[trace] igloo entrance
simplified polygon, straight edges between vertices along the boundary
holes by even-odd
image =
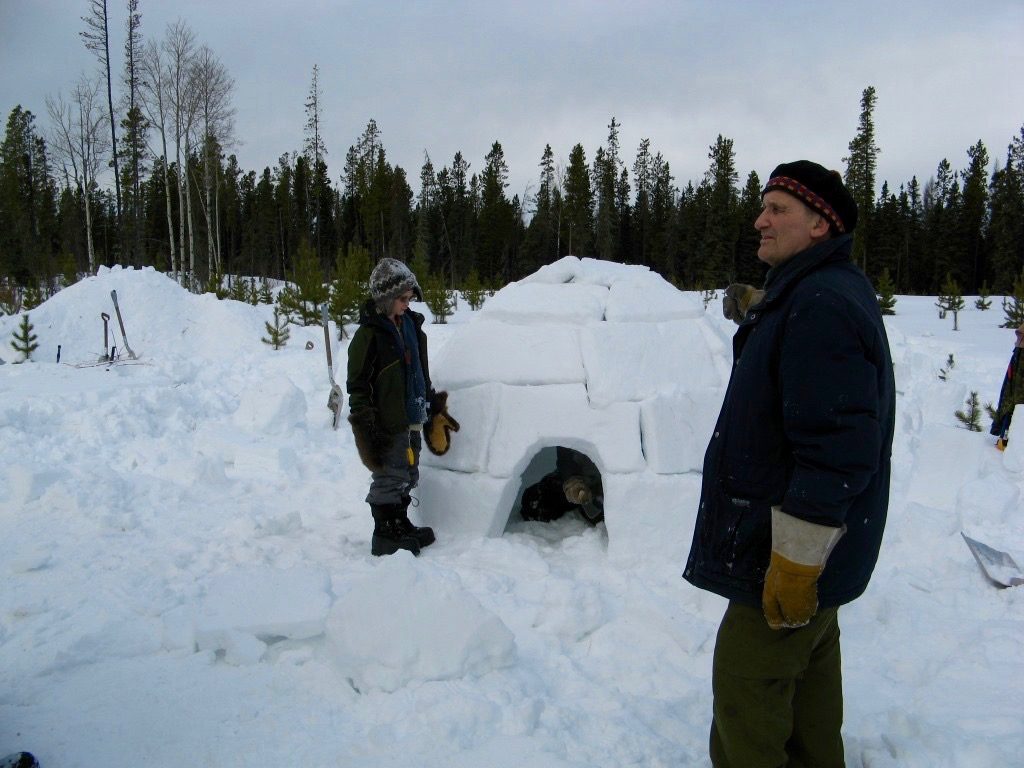
[[[541,448],[531,459],[521,475],[519,487],[504,530],[518,530],[523,522],[551,522],[568,517],[578,519],[591,526],[601,525],[604,518],[604,491],[601,473],[591,458],[581,451],[560,445]]]

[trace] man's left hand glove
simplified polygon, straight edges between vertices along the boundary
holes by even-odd
[[[447,399],[449,394],[445,391],[433,393],[430,399],[430,416],[424,427],[424,436],[428,448],[434,455],[444,455],[449,450],[451,443],[451,431],[459,432],[460,424],[447,412]]]
[[[765,295],[765,291],[746,284],[733,283],[726,288],[723,297],[723,314],[725,318],[733,320],[736,324],[740,324],[745,317],[749,308],[759,303]]]
[[[806,625],[816,613],[818,606],[817,583],[829,556],[845,529],[811,523],[787,514],[778,507],[772,507],[772,552],[763,590],[762,607],[767,622],[772,629],[794,628]]]

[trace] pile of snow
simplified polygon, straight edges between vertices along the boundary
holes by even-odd
[[[452,389],[452,411],[462,422],[448,465],[425,464],[420,519],[428,509],[439,539],[420,556],[370,557],[371,520],[364,499],[369,480],[346,429],[331,430],[322,329],[293,327],[289,344],[277,352],[260,342],[273,309],[192,295],[155,270],[107,270],[60,293],[30,313],[40,345],[32,364],[0,366],[0,754],[28,748],[52,766],[220,765],[521,766],[707,765],[711,658],[724,602],[680,579],[699,495],[699,459],[719,405],[700,398],[726,381],[732,324],[692,293],[679,293],[642,269],[565,259],[491,298],[481,313],[460,309],[446,325],[427,325],[435,376]],[[987,583],[960,537],[961,530],[1024,561],[1024,417],[1017,418],[1006,453],[995,451],[991,435],[964,430],[952,415],[975,390],[984,402],[996,399],[1014,339],[998,311],[964,310],[956,333],[927,297],[900,297],[889,330],[899,389],[889,521],[877,570],[866,594],[842,610],[847,764],[853,768],[980,768],[1018,763],[1024,747],[1019,713],[1024,592]],[[492,537],[493,504],[540,445],[578,446],[599,462],[610,491],[608,528],[568,517],[551,524],[519,523]],[[137,364],[74,368],[103,352],[101,311],[114,316],[109,291],[116,290]],[[0,317],[0,339],[10,339],[21,317]],[[956,361],[944,382],[937,377],[951,353]]]

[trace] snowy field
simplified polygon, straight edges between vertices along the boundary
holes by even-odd
[[[616,550],[614,526],[591,528],[575,518],[548,524],[513,521],[502,536],[487,537],[432,518],[439,540],[420,556],[369,557],[371,521],[363,499],[369,482],[347,429],[331,430],[322,328],[292,328],[289,345],[276,352],[260,341],[272,309],[188,294],[158,272],[113,269],[70,287],[30,313],[40,346],[32,364],[16,365],[9,341],[21,318],[0,317],[0,504],[0,754],[31,749],[46,768],[170,766],[328,766],[456,768],[707,766],[712,648],[724,601],[690,586],[680,577],[692,531],[700,477],[678,474],[672,495],[639,493],[632,514],[650,530],[648,547]],[[995,588],[985,580],[960,536],[961,530],[1006,550],[1024,564],[1024,418],[1006,453],[996,452],[990,435],[963,430],[953,416],[972,390],[994,402],[1014,342],[997,302],[985,313],[968,302],[955,333],[927,297],[901,297],[888,324],[899,392],[889,521],[877,571],[864,597],[842,609],[847,765],[851,768],[981,768],[1020,765],[1024,749],[1024,590]],[[77,368],[69,364],[95,360],[102,348],[101,311],[113,315],[110,290],[117,291],[136,364]],[[427,325],[432,358],[480,316],[462,305],[448,325]],[[727,344],[733,330],[715,301],[700,320]],[[333,347],[343,380],[344,340]],[[951,353],[956,363],[943,382],[938,375]],[[695,370],[721,361],[692,360]],[[651,486],[669,482],[650,472]]]

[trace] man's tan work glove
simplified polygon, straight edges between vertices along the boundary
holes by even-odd
[[[811,523],[784,513],[780,507],[772,507],[772,550],[762,596],[762,609],[768,624],[772,629],[795,628],[806,625],[815,614],[818,606],[817,583],[833,548],[845,531],[845,527],[839,528]]]
[[[571,503],[577,505],[581,505],[589,503],[593,500],[593,494],[583,477],[579,475],[573,475],[564,481],[563,486],[563,492],[567,500]]]
[[[723,298],[723,316],[734,321],[737,325],[741,323],[750,307],[760,303],[766,292],[751,285],[737,283],[733,283],[726,288]]]

